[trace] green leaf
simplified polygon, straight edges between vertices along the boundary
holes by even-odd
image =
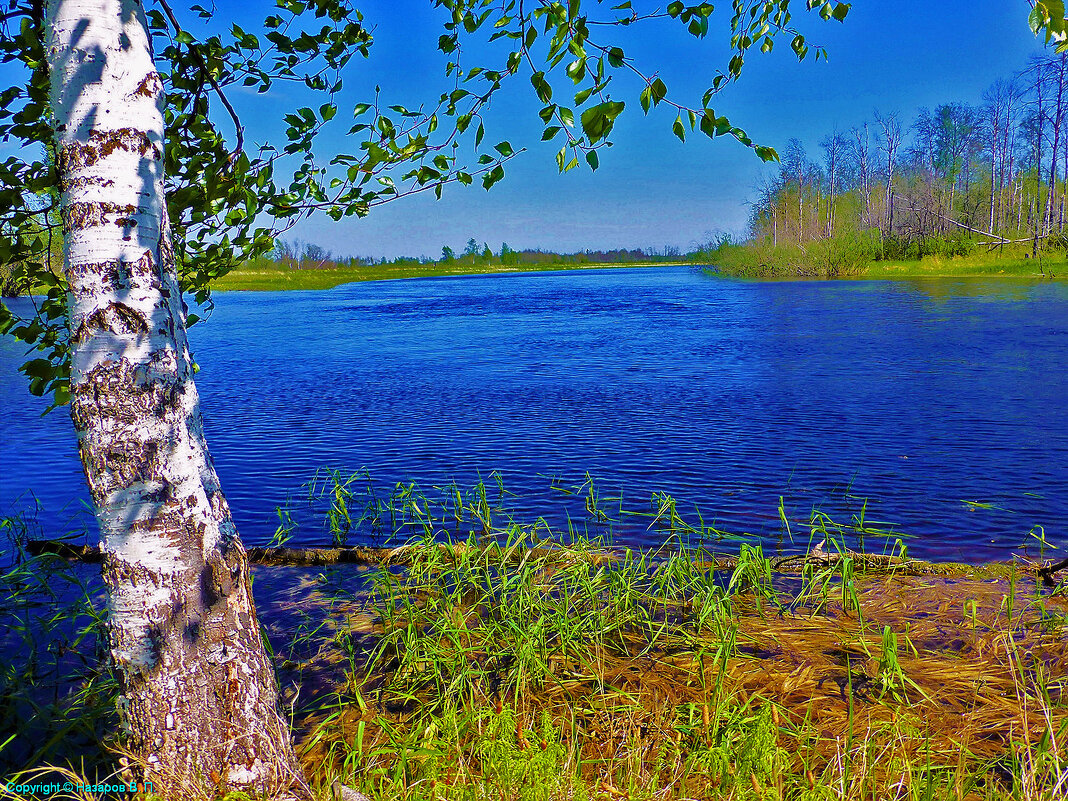
[[[1040,6],[1036,4],[1036,7],[1032,9],[1028,17],[1028,23],[1033,33],[1037,35],[1044,24],[1046,18]]]
[[[565,72],[572,80],[576,84],[580,83],[585,76],[586,72],[586,60],[584,57],[575,60],[566,67]]]
[[[549,103],[552,96],[552,91],[551,87],[545,79],[545,72],[538,71],[533,74],[530,79],[531,83],[534,88],[539,99],[544,103]]]
[[[709,138],[713,138],[716,136],[715,123],[715,119],[711,112],[707,111],[701,116],[699,126],[701,131],[706,134]]]
[[[487,190],[504,177],[505,173],[503,166],[499,164],[484,175],[482,180],[483,186]]]
[[[592,87],[589,87],[575,94],[574,98],[576,106],[581,106],[589,98],[596,88],[596,86]]]
[[[755,154],[764,162],[779,162],[779,157],[777,153],[773,148],[765,146],[757,146],[755,149]]]
[[[663,100],[667,93],[667,88],[665,83],[659,78],[655,78],[649,87],[651,99],[654,106]]]
[[[617,68],[623,66],[624,62],[624,51],[618,47],[613,47],[609,49],[607,56],[610,65]]]
[[[596,171],[599,165],[599,162],[597,152],[595,150],[591,150],[586,153],[585,158],[592,170]]]
[[[622,112],[625,104],[620,101],[607,101],[588,108],[582,113],[580,121],[581,127],[591,144],[607,137],[613,127],[615,118]]]
[[[681,141],[685,142],[685,127],[680,113],[675,120],[672,128],[673,132]]]

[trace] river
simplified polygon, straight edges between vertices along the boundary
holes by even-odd
[[[399,481],[467,487],[497,471],[506,490],[505,505],[523,523],[542,515],[558,532],[571,523],[630,546],[657,546],[665,534],[647,517],[616,514],[622,509],[648,512],[653,491],[670,493],[682,515],[725,531],[750,534],[772,549],[796,551],[810,544],[807,523],[814,509],[842,522],[862,513],[923,558],[983,561],[1038,554],[1038,535],[1057,548],[1068,544],[1068,284],[1012,281],[834,282],[746,282],[717,278],[686,266],[403,280],[352,284],[326,291],[217,294],[215,312],[191,330],[209,444],[241,534],[248,544],[266,544],[279,523],[275,508],[289,501],[300,524],[292,544],[327,545],[330,534],[301,510],[302,486],[320,467],[367,471],[382,494]],[[46,536],[78,530],[95,539],[71,424],[64,410],[40,417],[47,404],[30,396],[16,370],[26,348],[0,337],[0,511],[29,511],[36,496],[35,530]],[[584,510],[587,474],[616,523],[600,524]],[[349,541],[371,541],[379,535],[360,528]]]

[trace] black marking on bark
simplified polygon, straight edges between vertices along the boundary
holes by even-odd
[[[110,215],[121,215],[112,221],[121,227],[128,227],[128,223],[138,211],[137,207],[130,204],[120,204],[105,202],[75,202],[67,205],[62,209],[63,228],[65,233],[70,233],[106,224]],[[137,225],[134,220],[130,225]]]
[[[70,265],[69,272],[71,281],[77,292],[79,287],[88,283],[93,278],[99,278],[107,290],[126,290],[134,284],[160,290],[161,283],[152,251],[146,249],[138,259],[133,261],[114,260],[102,262],[95,262]],[[96,294],[97,288],[91,287],[88,291]]]
[[[151,483],[160,479],[160,444],[157,440],[137,441],[125,440],[114,444],[98,456],[100,472],[107,471],[121,487],[137,482]]]
[[[67,192],[83,188],[89,186],[98,186],[106,188],[114,186],[114,180],[98,176],[89,175],[76,177],[66,176],[60,178],[60,187],[62,191]]]
[[[152,142],[145,132],[135,128],[128,127],[112,131],[93,130],[88,133],[88,142],[73,142],[65,144],[59,150],[57,166],[60,174],[65,179],[76,171],[93,165],[118,150],[123,150],[157,160],[162,159],[162,152],[158,146]]]
[[[162,92],[163,86],[162,80],[157,72],[152,71],[144,78],[135,90],[130,96],[132,98],[139,96],[147,97],[154,99]]]
[[[210,607],[231,594],[233,590],[233,582],[230,567],[224,560],[222,555],[214,549],[208,556],[204,567],[201,573],[201,585],[206,607]]]
[[[113,301],[105,307],[94,311],[87,315],[78,327],[71,339],[73,343],[77,344],[87,341],[97,331],[106,330],[115,335],[139,335],[148,333],[148,325],[143,315],[136,310],[118,301]]]
[[[184,413],[181,403],[189,370],[182,370],[174,358],[173,352],[163,350],[153,354],[150,364],[133,365],[126,358],[115,362],[109,360],[101,362],[71,387],[71,414],[76,430],[86,432],[92,424],[99,431],[100,420],[120,424],[136,433],[147,414],[159,419],[175,417]],[[101,445],[96,441],[101,435],[96,434],[89,441],[82,437],[81,446],[94,451]]]

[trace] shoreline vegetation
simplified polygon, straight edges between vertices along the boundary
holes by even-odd
[[[238,268],[213,282],[213,291],[247,291],[320,290],[329,289],[347,283],[388,280],[492,274],[634,267],[659,266],[683,263],[677,260],[600,263],[569,261],[550,261],[525,264],[442,262],[422,262],[405,260],[400,262],[317,268],[289,268],[279,265],[254,265]]]
[[[1048,54],[993,82],[976,102],[953,100],[932,108],[922,107],[911,117],[878,111],[847,129],[827,129],[813,152],[796,137],[785,144],[778,164],[755,186],[746,242],[738,246],[726,240],[717,243],[719,273],[752,278],[841,278],[1022,277],[1062,280],[1068,268],[1068,93],[1054,90],[1068,79],[1068,59]]]
[[[1041,250],[1036,258],[1028,251],[1019,247],[993,252],[971,245],[959,246],[944,253],[934,253],[916,259],[884,258],[879,253],[880,244],[877,235],[868,237],[842,238],[809,242],[804,246],[796,244],[774,245],[766,241],[754,241],[738,244],[725,241],[708,253],[712,272],[720,276],[761,280],[911,280],[942,279],[994,279],[1065,280],[1068,276],[1068,259],[1064,253]]]
[[[773,557],[757,543],[680,514],[674,498],[657,492],[645,514],[665,543],[652,553],[628,549],[591,534],[616,519],[612,502],[591,481],[567,490],[585,502],[587,534],[518,523],[507,516],[507,493],[481,482],[470,489],[399,484],[386,496],[361,494],[358,475],[325,470],[309,483],[309,500],[338,549],[359,532],[379,531],[402,547],[376,550],[364,563],[323,568],[257,566],[257,576],[275,609],[292,620],[284,632],[268,618],[283,695],[292,716],[301,761],[323,801],[347,785],[377,800],[653,801],[728,798],[738,801],[1063,801],[1068,795],[1068,581],[1023,562],[916,570],[900,535],[859,515],[842,524],[815,510],[806,522],[779,517],[797,555]],[[1,675],[0,724],[17,734],[0,747],[8,779],[23,783],[122,776],[115,754],[115,680],[107,669],[104,629],[91,586],[59,611],[34,596],[85,580],[89,567],[27,542],[25,523],[2,521],[22,558],[0,573],[0,624],[22,646]],[[274,548],[284,547],[297,525],[281,507]],[[734,541],[728,560],[709,560],[708,553]],[[1031,532],[1046,557],[1053,545]],[[246,799],[220,786],[217,798]]]
[[[938,279],[1015,279],[1039,281],[1068,279],[1068,247],[1054,247],[1047,243],[1032,256],[1031,247],[1018,244],[993,250],[976,241],[960,239],[928,243],[922,255],[896,259],[877,229],[868,232],[795,243],[756,238],[737,243],[725,235],[685,252],[675,248],[597,251],[562,254],[541,250],[511,251],[505,243],[496,254],[485,245],[481,252],[471,247],[460,256],[448,252],[439,260],[403,257],[394,259],[337,258],[313,244],[280,242],[273,256],[257,259],[213,279],[213,291],[327,290],[348,283],[372,281],[494,274],[689,265],[715,276],[752,280],[915,280]],[[0,276],[0,293],[5,297],[44,293],[42,288],[28,292],[17,278]]]
[[[1049,280],[1068,279],[1068,258],[1061,254],[1041,253],[1037,259],[1019,251],[942,256],[932,255],[914,260],[884,260],[850,254],[847,247],[806,249],[786,246],[764,246],[753,243],[734,244],[728,240],[715,247],[685,254],[654,258],[601,262],[584,260],[584,254],[570,254],[528,263],[504,263],[496,260],[436,262],[401,260],[371,264],[336,265],[332,263],[316,267],[294,267],[266,260],[234,270],[213,282],[214,291],[324,290],[355,282],[491,274],[690,265],[723,277],[762,280],[906,280],[970,278]]]

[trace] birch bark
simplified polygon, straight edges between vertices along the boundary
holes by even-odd
[[[56,131],[72,338],[71,415],[78,434],[80,455],[100,524],[109,598],[111,651],[122,682],[120,709],[125,744],[141,773],[168,797],[191,797],[229,788],[300,797],[310,796],[295,757],[287,723],[278,711],[277,686],[262,641],[250,590],[248,564],[205,443],[164,201],[162,85],[154,66],[144,12],[137,0],[49,0],[46,11],[47,49]]]

